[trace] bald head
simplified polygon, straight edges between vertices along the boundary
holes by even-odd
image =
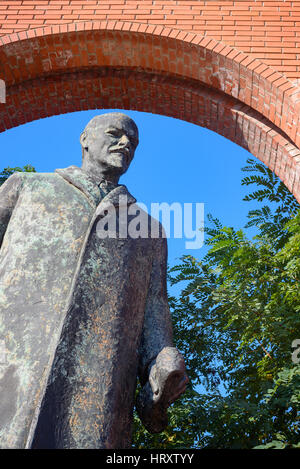
[[[96,116],[88,123],[80,137],[80,141],[82,146],[83,160],[82,169],[94,175],[95,173],[103,178],[113,182],[118,182],[119,177],[126,172],[134,156],[135,150],[138,144],[138,130],[134,121],[128,116],[124,114],[115,112],[117,113],[109,113]]]
[[[109,125],[126,126],[130,128],[135,135],[138,140],[138,129],[134,121],[130,117],[125,114],[117,112],[112,113],[108,113],[96,116],[89,121],[84,130],[84,132],[88,132],[91,130],[96,130],[97,128],[101,128],[105,127]]]

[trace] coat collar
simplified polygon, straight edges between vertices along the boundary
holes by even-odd
[[[121,201],[127,200],[127,205],[135,203],[136,199],[132,196],[124,185],[118,185],[112,190],[101,200],[100,190],[97,184],[89,174],[84,171],[80,168],[76,166],[72,166],[65,168],[61,169],[57,169],[54,171],[85,194],[91,204],[95,207],[101,202],[109,203],[114,205],[114,206],[118,207]]]

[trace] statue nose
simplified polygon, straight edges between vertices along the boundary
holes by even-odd
[[[120,144],[125,147],[125,146],[129,147],[129,140],[127,136],[125,135],[123,135],[120,140],[119,143]]]

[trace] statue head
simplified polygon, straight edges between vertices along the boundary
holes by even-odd
[[[135,150],[138,144],[138,130],[134,121],[129,116],[116,112],[114,113],[109,113],[96,116],[88,123],[80,137],[83,158],[82,169],[97,177],[102,177],[113,182],[118,182],[119,177],[126,172],[134,156]]]

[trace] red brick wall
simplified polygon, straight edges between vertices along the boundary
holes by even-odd
[[[66,24],[72,22],[92,20],[118,20],[167,26],[186,31],[192,31],[225,43],[239,49],[273,67],[292,80],[300,79],[300,62],[298,57],[300,42],[300,1],[246,0],[224,0],[220,1],[208,0],[190,1],[186,0],[80,0],[2,0],[0,4],[0,34],[3,35],[15,32],[52,24]]]
[[[300,1],[270,1],[152,0],[137,1],[133,0],[0,0],[0,78],[5,81],[7,89],[6,104],[0,104],[0,131],[43,117],[84,109],[103,108],[133,109],[177,117],[212,129],[247,149],[276,172],[300,202],[300,86],[300,71],[297,52],[299,45],[300,23]]]

